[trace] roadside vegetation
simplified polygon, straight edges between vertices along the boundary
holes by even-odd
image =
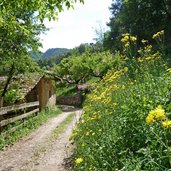
[[[0,134],[0,150],[2,150],[6,148],[6,147],[15,143],[20,139],[25,136],[32,132],[32,131],[36,129],[41,125],[48,121],[48,119],[49,119],[61,113],[61,110],[56,107],[51,107],[49,108],[48,108],[39,113],[35,116],[31,116],[23,120],[18,121],[13,124],[9,124]],[[11,130],[15,129],[16,127],[16,130],[14,131]]]
[[[111,69],[95,87],[90,94],[87,95],[83,110],[84,112],[76,130],[73,133],[71,137],[74,141],[76,146],[75,151],[75,155],[73,163],[73,169],[79,171],[87,170],[91,171],[118,170],[126,171],[130,170],[168,170],[171,166],[170,150],[171,124],[170,116],[171,106],[171,101],[170,92],[171,82],[170,78],[171,74],[171,70],[168,66],[168,62],[162,52],[152,50],[152,45],[149,44],[147,40],[142,40],[143,47],[135,53],[139,53],[139,57],[135,58],[131,52],[134,50],[134,45],[136,45],[136,37],[129,34],[124,34],[121,40],[123,44],[124,50],[122,57],[124,62],[122,67],[119,70]],[[158,41],[161,41],[164,34],[164,30],[153,35],[153,38]]]

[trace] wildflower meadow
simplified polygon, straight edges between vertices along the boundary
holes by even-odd
[[[73,169],[77,171],[116,171],[120,170],[124,171],[143,170],[154,171],[169,170],[171,166],[171,94],[170,90],[171,86],[171,69],[169,69],[169,65],[163,53],[160,49],[154,51],[152,45],[148,44],[148,40],[141,40],[142,44],[141,48],[136,50],[136,36],[132,36],[128,34],[124,34],[121,40],[123,43],[123,51],[122,55],[123,65],[117,70],[114,68],[110,69],[100,82],[94,84],[94,89],[87,96],[83,108],[84,112],[78,124],[71,137],[75,144],[73,164]],[[154,34],[153,38],[161,44],[162,38],[164,31]],[[136,53],[137,57],[132,55]]]

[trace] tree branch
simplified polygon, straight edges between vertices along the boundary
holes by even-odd
[[[2,93],[1,96],[2,97],[4,97],[7,91],[9,85],[15,72],[15,70],[14,63],[11,67],[7,80]]]

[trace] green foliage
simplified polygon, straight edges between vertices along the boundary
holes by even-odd
[[[43,23],[44,19],[57,19],[58,13],[62,11],[66,5],[68,9],[73,7],[73,4],[77,1],[69,0],[43,0],[45,1],[37,0],[30,1],[20,0],[13,1],[9,0],[0,0],[0,56],[1,60],[0,67],[0,71],[4,74],[8,75],[8,81],[1,96],[4,96],[7,91],[7,89],[13,75],[27,71],[31,68],[34,63],[30,56],[29,51],[37,51],[40,46],[39,37],[40,34],[45,32],[47,29]],[[79,1],[83,3],[83,0]]]
[[[171,86],[170,73],[170,69],[167,70],[167,62],[163,60],[161,54],[155,53],[148,49],[148,56],[145,55],[147,48],[142,50],[143,54],[140,59],[132,58],[125,58],[125,67],[116,71],[111,69],[96,86],[94,90],[88,95],[84,104],[84,113],[76,129],[71,137],[74,141],[76,146],[73,164],[73,169],[78,171],[87,170],[103,171],[111,170],[115,171],[120,170],[130,171],[135,170],[169,170],[171,166],[170,149],[171,142],[170,135],[171,137],[170,105],[171,101],[170,90]],[[149,122],[150,113],[152,113],[153,123]]]
[[[65,81],[69,83],[73,83],[76,84],[80,83],[84,83],[93,77],[97,77],[101,78],[107,73],[108,69],[115,68],[119,68],[123,63],[119,54],[117,53],[114,55],[113,55],[108,52],[91,53],[88,51],[86,51],[86,52],[79,56],[71,56],[73,57],[63,59],[60,64],[56,65],[54,68],[54,75],[56,75],[61,78],[61,80]]]
[[[171,34],[170,28],[170,24],[171,4],[167,1],[160,0],[155,3],[151,0],[146,1],[136,0],[117,0],[112,3],[110,10],[112,15],[108,24],[111,30],[105,33],[104,41],[104,45],[106,49],[120,49],[121,45],[119,39],[120,39],[122,34],[126,33],[130,33],[132,35],[137,35],[139,41],[138,46],[142,38],[148,39],[150,42],[154,42],[151,38],[153,33],[157,32],[160,30],[165,29],[166,35],[166,39],[167,39],[166,43],[169,44],[169,38]]]
[[[0,150],[2,150],[9,145],[11,145],[13,144],[23,137],[27,135],[32,131],[37,128],[42,124],[46,122],[47,121],[52,117],[56,116],[57,115],[62,112],[57,108],[55,107],[51,108],[53,107],[49,108],[48,108],[41,112],[36,116],[31,116],[25,119],[25,122],[22,128],[18,129],[14,132],[10,132],[10,129],[15,128],[13,127],[21,126],[19,125],[23,124],[23,120],[17,121],[14,123],[7,126],[0,134]],[[9,133],[6,134],[5,132],[8,132],[9,130]]]
[[[19,72],[23,70],[27,70],[31,61],[30,54],[29,56],[28,49],[33,49],[33,48],[37,49],[40,44],[39,44],[38,40],[39,40],[36,36],[38,35],[45,30],[45,27],[41,24],[34,22],[34,20],[33,13],[28,11],[23,11],[23,9],[20,10],[22,11],[12,11],[12,9],[9,11],[4,9],[0,12],[0,16],[2,16],[3,21],[1,25],[0,26],[0,36],[1,40],[0,44],[1,48],[0,53],[1,58],[1,62],[0,66],[5,69],[6,73],[9,73],[9,71],[14,65],[14,71]],[[11,16],[12,14],[17,16]]]
[[[48,69],[52,68],[54,65],[59,64],[62,60],[62,59],[71,57],[76,56],[80,56],[87,52],[88,50],[91,53],[98,53],[103,51],[102,43],[96,42],[94,45],[93,43],[87,44],[89,43],[80,44],[79,46],[69,50],[70,49],[62,48],[57,48],[49,49],[42,55],[40,60],[36,62],[38,62],[38,64],[41,68]],[[34,56],[34,55],[35,54],[31,55]]]
[[[76,95],[76,86],[68,85],[64,84],[60,84],[58,85],[57,86],[56,95],[59,96],[69,96]]]
[[[24,99],[21,95],[21,93],[19,89],[12,89],[8,90],[8,91],[5,95],[4,99],[4,103],[9,104],[13,104],[18,101],[22,101]]]
[[[45,20],[43,19],[48,18],[49,20],[58,18],[57,17],[59,12],[63,11],[64,6],[66,6],[69,10],[69,8],[73,8],[73,6],[76,1],[68,0],[63,0],[65,1],[59,0],[50,0],[52,1],[46,0],[43,1],[39,0],[28,1],[20,0],[16,0],[15,2],[10,0],[1,0],[1,6],[0,6],[2,11],[5,12],[9,12],[10,10],[21,11],[21,9],[25,9],[25,11],[37,12],[37,17],[41,20]],[[79,1],[82,3],[85,1],[81,0]],[[10,15],[12,15],[11,13]]]

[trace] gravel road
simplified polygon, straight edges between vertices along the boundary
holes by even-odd
[[[64,112],[61,114],[51,119],[46,123],[33,132],[28,136],[24,138],[11,147],[4,151],[0,152],[0,171],[66,171],[65,167],[64,166],[64,159],[70,156],[70,143],[68,139],[71,134],[75,124],[78,120],[82,112],[82,110],[74,110],[76,111],[69,112]],[[73,113],[74,112],[75,116],[71,123],[67,125],[64,132],[60,134],[58,138],[56,139],[52,139],[52,134],[54,129],[60,125],[67,117]]]

